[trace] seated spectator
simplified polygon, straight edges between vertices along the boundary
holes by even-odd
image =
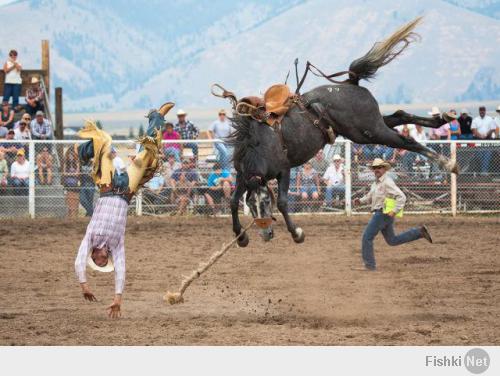
[[[302,201],[314,200],[318,200],[320,191],[320,180],[318,174],[312,167],[311,162],[306,162],[301,170],[298,175],[297,180],[297,185],[301,193],[301,197]]]
[[[152,179],[149,180],[144,186],[143,192],[145,199],[149,201],[153,205],[164,205],[166,198],[165,185],[165,181],[164,177],[160,174],[155,174]]]
[[[396,149],[390,161],[391,165],[396,163],[401,162],[404,171],[409,172],[413,171],[413,165],[418,154],[409,151],[405,149]],[[404,127],[401,131],[401,135],[406,137],[410,137],[410,133],[408,127]]]
[[[299,205],[301,195],[300,191],[297,186],[297,178],[300,168],[298,167],[294,167],[290,169],[290,181],[288,194],[289,204],[289,212],[298,212],[300,208],[299,209],[300,203]]]
[[[48,149],[45,145],[42,150],[39,154],[36,161],[37,165],[38,179],[38,183],[41,185],[52,185],[52,178],[53,158],[49,153]]]
[[[230,169],[231,167],[230,163],[232,154],[232,148],[225,140],[229,137],[233,130],[231,123],[227,118],[225,110],[221,109],[218,114],[219,119],[212,123],[208,131],[208,137],[211,139],[218,139],[222,141],[214,143],[214,145],[218,153],[219,162],[222,169]]]
[[[469,114],[467,109],[463,108],[461,111],[460,118],[459,116],[458,121],[460,125],[460,129],[461,133],[459,138],[468,140],[473,139],[473,135],[471,127],[472,123],[472,118]]]
[[[45,111],[44,104],[44,93],[40,85],[40,80],[36,77],[31,77],[31,86],[26,92],[26,100],[25,111],[33,117],[38,111]]]
[[[4,88],[3,97],[3,101],[8,103],[11,96],[13,99],[12,107],[16,110],[19,104],[19,97],[21,93],[22,82],[21,73],[22,67],[18,60],[18,54],[16,50],[12,50],[9,52],[9,56],[7,60],[4,64],[3,69],[5,73]]]
[[[22,146],[21,145],[17,143],[7,142],[3,142],[1,143],[0,144],[0,151],[4,152],[8,164],[10,165],[14,162],[17,157],[17,153],[20,149],[24,150]],[[9,130],[5,139],[6,140],[13,140],[14,138],[14,132],[13,130]]]
[[[195,186],[199,181],[199,176],[197,172],[191,166],[191,162],[188,160],[183,160],[181,168],[173,172],[170,180],[171,186],[173,190],[173,196],[175,200],[178,204],[178,209],[177,214],[179,215],[185,213],[187,207],[194,193]]]
[[[461,132],[460,123],[456,119],[449,122],[450,134],[450,139],[453,140],[457,140],[461,137]],[[457,115],[455,110],[454,109],[450,109],[449,113],[455,116]]]
[[[38,140],[46,140],[52,138],[52,127],[51,123],[48,119],[44,118],[44,111],[37,111],[36,114],[35,119],[31,121],[30,127],[32,134],[32,138]]]
[[[319,174],[323,174],[327,169],[329,165],[328,161],[324,158],[324,155],[323,150],[319,150],[315,157],[310,161],[313,169]]]
[[[165,143],[164,146],[164,152],[166,156],[171,155],[175,158],[175,161],[180,162],[181,158],[181,144],[177,143]],[[172,123],[168,122],[165,125],[165,130],[163,133],[163,140],[179,140],[181,137],[179,133],[175,131]]]
[[[345,194],[345,176],[344,167],[342,163],[342,158],[337,154],[333,156],[332,164],[328,168],[324,174],[322,179],[326,182],[325,201],[325,206],[329,207],[333,207],[333,199],[336,194],[341,198],[343,198]]]
[[[424,142],[428,140],[428,137],[424,129],[421,125],[415,125],[414,131],[410,130],[410,136],[416,141],[420,143],[426,143]]]
[[[231,195],[231,189],[232,181],[231,173],[227,170],[223,170],[219,163],[215,163],[213,167],[213,172],[209,176],[207,182],[207,186],[208,188],[205,194],[205,197],[212,210],[214,216],[216,213],[216,204],[221,204],[224,198],[226,203],[228,203],[230,199]]]
[[[28,127],[27,122],[21,119],[19,123],[19,127],[14,129],[14,139],[17,140],[30,140],[31,138],[31,133],[29,128]]]
[[[8,170],[8,166],[7,162],[5,158],[5,153],[2,151],[0,151],[0,191],[4,191],[7,185],[8,181],[9,172]]]
[[[62,173],[62,183],[65,189],[66,194],[67,217],[75,217],[78,215],[79,199],[80,168],[80,165],[76,145],[73,147],[68,147],[64,155]]]
[[[199,131],[190,121],[186,119],[187,113],[180,108],[177,113],[178,121],[173,129],[180,134],[182,140],[193,140],[197,139],[199,135]],[[194,157],[197,161],[198,157],[198,145],[195,143],[187,143],[183,144],[183,148],[186,147],[191,149]]]
[[[25,159],[25,154],[24,149],[20,149],[17,153],[16,161],[12,163],[11,167],[10,180],[10,184],[14,189],[14,195],[19,195],[26,194],[29,186],[29,182],[30,170],[29,161]]]
[[[479,116],[475,117],[472,122],[471,129],[473,133],[474,138],[482,140],[487,139],[491,139],[497,130],[496,122],[490,116],[486,115],[486,108],[482,105],[479,109]],[[478,150],[477,155],[480,159],[481,163],[481,173],[486,174],[489,172],[489,168],[491,160],[493,155],[493,151],[487,148],[483,148]]]
[[[26,113],[22,115],[21,119],[14,123],[14,125],[13,129],[15,130],[19,128],[20,127],[20,123],[23,121],[27,124],[28,130],[31,123],[32,118],[31,117],[29,114]],[[30,132],[31,134],[31,131]]]
[[[0,121],[0,127],[4,127],[9,130],[13,128],[14,110],[10,109],[9,103],[4,101],[2,104],[2,109]]]

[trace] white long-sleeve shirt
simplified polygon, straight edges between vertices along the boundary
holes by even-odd
[[[404,206],[406,202],[406,196],[390,177],[385,173],[381,178],[372,183],[370,191],[364,196],[360,198],[360,202],[364,204],[367,203],[371,203],[371,209],[372,211],[380,209],[383,209],[384,205],[385,198],[390,198],[395,199],[396,203],[394,210],[395,213],[398,213]]]
[[[117,196],[99,198],[96,205],[90,222],[87,228],[85,236],[82,241],[75,262],[75,269],[77,277],[80,283],[87,282],[86,273],[87,259],[93,247],[97,247],[101,248],[105,246],[110,250],[113,261],[115,276],[115,294],[122,294],[125,283],[125,250],[124,243],[128,204],[125,200]]]

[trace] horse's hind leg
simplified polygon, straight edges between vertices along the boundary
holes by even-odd
[[[239,212],[238,214],[239,207],[239,203],[246,189],[242,176],[238,171],[236,179],[236,188],[232,196],[231,201],[231,211],[233,226],[233,231],[236,236],[240,235],[242,228],[241,224],[239,220]],[[245,232],[238,240],[237,242],[240,247],[246,247],[249,242],[249,237]]]
[[[451,120],[451,118],[447,119],[445,113],[440,117],[422,117],[407,113],[401,110],[399,110],[391,115],[383,116],[384,123],[390,128],[393,128],[400,125],[409,124],[413,124],[420,125],[424,127],[434,128],[438,128],[445,124]]]
[[[458,174],[458,167],[457,163],[452,161],[446,157],[437,153],[433,150],[419,143],[412,138],[403,136],[394,131],[384,127],[386,131],[384,131],[372,136],[372,143],[377,143],[389,146],[393,148],[399,148],[418,153],[437,163],[443,168],[450,172]]]
[[[304,241],[305,235],[302,229],[294,224],[289,215],[288,210],[288,193],[290,182],[290,170],[284,170],[278,178],[278,200],[277,205],[278,209],[284,217],[288,230],[291,234],[293,239],[296,243],[301,243]]]

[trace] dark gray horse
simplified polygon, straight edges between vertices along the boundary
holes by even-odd
[[[267,184],[271,179],[278,179],[278,194],[277,205],[295,242],[300,243],[304,241],[304,233],[302,229],[295,226],[288,213],[288,200],[287,196],[290,182],[290,168],[301,165],[312,158],[329,141],[324,130],[331,127],[335,133],[360,144],[380,144],[395,148],[400,148],[421,154],[450,172],[458,172],[457,166],[445,157],[417,142],[412,138],[402,136],[392,129],[396,126],[411,123],[433,128],[437,128],[450,120],[444,113],[442,117],[424,118],[398,111],[389,116],[382,116],[377,101],[367,89],[358,85],[360,80],[373,78],[379,67],[387,64],[399,55],[417,36],[413,30],[420,21],[420,17],[402,27],[382,43],[376,43],[366,55],[352,62],[349,68],[350,79],[340,84],[319,86],[300,96],[302,105],[293,105],[282,120],[280,133],[269,126],[252,118],[235,115],[233,119],[234,132],[229,140],[235,148],[234,157],[234,165],[237,172],[236,189],[232,197],[231,206],[234,234],[239,235],[242,230],[238,215],[239,201],[247,191],[247,202],[256,222],[265,232],[265,239],[272,238],[272,209],[274,197]],[[239,245],[244,247],[250,242],[246,233],[239,238]]]

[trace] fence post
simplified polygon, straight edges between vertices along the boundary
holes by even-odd
[[[35,146],[33,141],[29,141],[29,165],[30,169],[29,182],[29,195],[28,199],[29,207],[29,214],[32,219],[36,218],[35,217],[35,157],[36,159],[35,152]]]
[[[450,194],[451,200],[451,207],[452,215],[454,218],[457,214],[457,174],[453,173],[451,173],[450,182],[451,196]],[[453,163],[456,163],[457,159],[457,143],[453,141],[450,141],[450,147],[451,159]]]
[[[346,140],[345,145],[345,169],[344,167],[345,175],[345,211],[347,216],[351,216],[352,212],[352,208],[351,204],[352,198],[352,186],[351,163],[351,148],[352,144],[350,140]]]
[[[139,190],[139,191],[136,196],[136,215],[138,216],[142,216],[142,190],[143,189]]]

